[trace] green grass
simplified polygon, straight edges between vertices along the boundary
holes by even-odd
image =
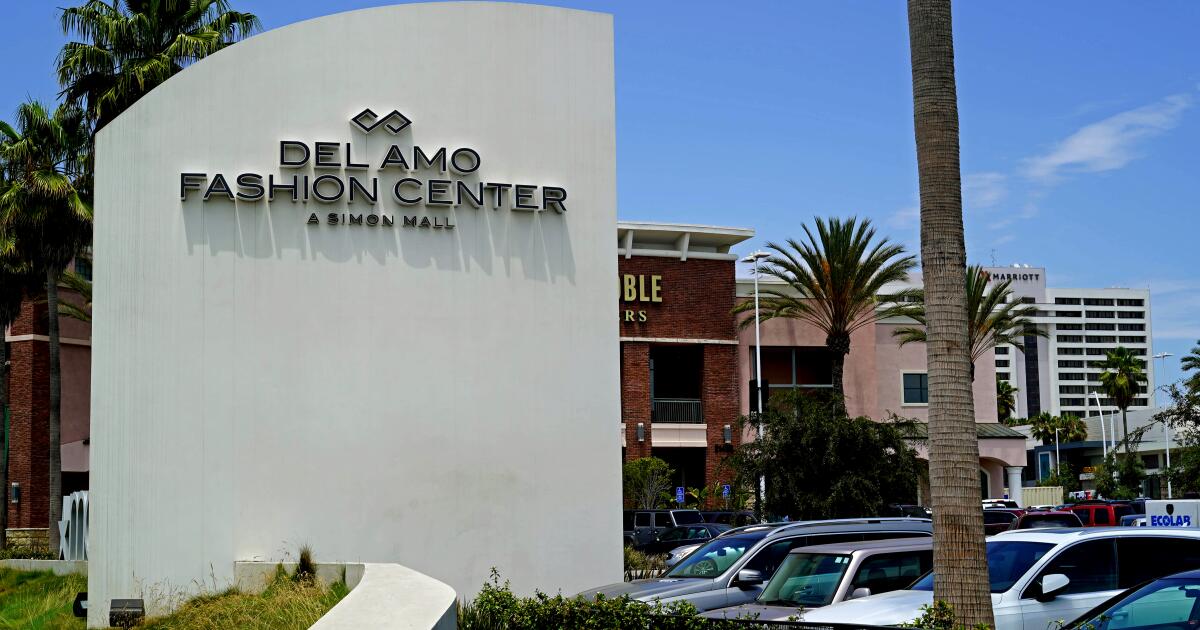
[[[87,591],[87,580],[85,575],[57,576],[49,572],[31,572],[0,569],[0,628],[37,630],[82,629],[85,625],[82,620],[74,617],[72,613],[72,605],[77,592]]]
[[[171,615],[150,619],[137,627],[158,630],[191,630],[229,628],[243,628],[251,630],[307,628],[345,596],[349,589],[341,582],[326,586],[309,579],[292,579],[281,568],[275,579],[262,593],[252,594],[230,589],[220,593],[200,595],[190,600]],[[81,575],[56,576],[48,572],[29,572],[0,569],[0,629],[56,630],[61,629],[82,630],[85,626],[83,620],[73,617],[71,609],[76,592],[86,591],[86,577]]]

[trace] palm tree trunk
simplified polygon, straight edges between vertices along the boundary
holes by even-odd
[[[62,501],[61,466],[61,372],[57,284],[58,272],[52,269],[47,269],[47,294],[50,384],[49,401],[49,488],[49,551],[57,556],[59,549],[59,536],[58,523],[61,518]]]
[[[1126,457],[1130,457],[1130,444],[1128,438],[1129,436],[1127,418],[1127,408],[1122,408],[1123,435],[1124,441],[1124,448]]]
[[[834,404],[840,413],[846,414],[844,382],[844,371],[845,359],[850,351],[851,343],[849,335],[843,334],[831,334],[826,337],[826,345],[831,354],[831,377],[833,389],[835,396]]]
[[[927,346],[929,385],[929,456],[934,526],[934,597],[953,606],[957,625],[972,627],[978,624],[994,626],[979,491],[978,443],[974,418],[966,293],[966,263],[962,210],[958,119],[950,0],[909,0],[908,8],[921,217],[921,250],[927,314]]]
[[[0,433],[0,488],[0,550],[6,549],[7,545],[6,535],[8,522],[8,509],[9,505],[8,494],[9,490],[8,469],[9,418],[8,413],[8,364],[6,343],[4,337],[6,333],[7,323],[0,323]]]

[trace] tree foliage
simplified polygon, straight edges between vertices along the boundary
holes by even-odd
[[[58,77],[65,99],[84,108],[98,130],[147,93],[190,64],[248,36],[262,27],[254,14],[231,10],[227,0],[89,0],[80,6],[63,9],[60,25],[66,35],[75,39],[63,46],[58,58]]]
[[[1059,443],[1067,443],[1087,440],[1087,426],[1085,421],[1075,416],[1069,414],[1062,416],[1053,416],[1046,412],[1028,418],[1031,429],[1031,436],[1035,439],[1040,440],[1044,443],[1053,443],[1057,437]]]
[[[1015,413],[1017,404],[1016,395],[1019,390],[1007,381],[997,378],[997,406],[998,418],[1001,423],[1011,418],[1012,414]]]
[[[1119,346],[1109,352],[1099,366],[1103,371],[1100,375],[1100,383],[1106,394],[1121,411],[1126,453],[1130,455],[1130,447],[1127,410],[1134,402],[1137,395],[1142,392],[1141,386],[1147,380],[1143,370],[1144,362],[1127,348]]]
[[[879,515],[887,503],[910,503],[915,496],[920,469],[915,452],[905,439],[904,425],[879,422],[864,417],[849,418],[831,395],[794,392],[773,396],[769,410],[760,417],[765,431],[763,439],[741,445],[730,460],[741,479],[753,480],[764,474],[767,480],[766,512],[798,520]],[[742,418],[756,427],[758,420]]]
[[[1200,493],[1200,389],[1193,388],[1186,382],[1174,384],[1166,389],[1171,403],[1155,416],[1155,421],[1168,425],[1172,430],[1173,454],[1172,466],[1163,474],[1171,481],[1174,491],[1180,495],[1192,493]]]
[[[989,350],[999,345],[1011,344],[1020,351],[1024,350],[1023,339],[1024,335],[1048,336],[1046,332],[1035,327],[1031,319],[1036,312],[1036,307],[1012,298],[1011,280],[998,281],[988,288],[990,276],[981,266],[973,265],[967,268],[965,292],[968,308],[970,357],[973,365]],[[892,334],[899,338],[901,345],[917,342],[926,343],[926,317],[923,290],[916,290],[915,302],[908,305],[904,314],[918,322],[918,326],[906,326],[895,329]]]
[[[1195,392],[1200,392],[1200,341],[1198,341],[1196,346],[1192,348],[1190,352],[1181,359],[1181,368],[1189,374],[1185,382],[1187,388]]]
[[[805,224],[805,240],[789,239],[785,244],[767,243],[773,254],[759,265],[762,274],[782,281],[783,287],[771,286],[760,289],[760,319],[790,318],[808,322],[826,335],[826,344],[833,356],[833,386],[838,395],[844,396],[842,373],[845,355],[849,353],[852,333],[867,325],[900,312],[898,303],[879,301],[880,292],[888,283],[902,281],[916,266],[916,258],[905,253],[904,247],[877,236],[869,220],[831,218],[827,220],[817,217],[815,233]],[[735,308],[735,313],[754,313],[754,301],[744,301]],[[754,324],[752,316],[741,321],[742,326]]]
[[[665,461],[654,457],[646,457],[627,462],[623,467],[624,492],[626,502],[639,509],[654,509],[664,504],[671,486],[673,471]]]
[[[1048,487],[1063,487],[1064,494],[1077,491],[1081,489],[1081,484],[1078,475],[1069,462],[1060,462],[1047,477],[1039,481],[1038,485]]]

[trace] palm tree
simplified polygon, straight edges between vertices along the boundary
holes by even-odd
[[[973,405],[968,309],[963,288],[967,281],[962,206],[958,119],[950,0],[908,0],[908,15],[913,88],[914,124],[919,181],[921,222],[921,253],[926,299],[929,394],[929,463],[934,525],[934,599],[950,603],[957,617],[955,623],[970,627],[978,625],[994,626],[977,477],[964,472],[978,470],[978,446]]]
[[[1197,341],[1198,345],[1182,358],[1181,363],[1181,368],[1186,372],[1195,372],[1186,379],[1186,386],[1194,392],[1200,393],[1200,341]]]
[[[1127,348],[1117,347],[1107,353],[1105,360],[1099,363],[1099,367],[1105,371],[1100,374],[1100,383],[1105,393],[1122,412],[1124,443],[1126,456],[1130,456],[1129,434],[1127,420],[1127,408],[1133,404],[1137,394],[1141,393],[1139,385],[1146,381],[1142,361]]]
[[[226,0],[90,0],[81,6],[64,9],[60,18],[64,34],[81,40],[68,42],[61,50],[58,60],[58,78],[66,100],[85,108],[97,131],[151,90],[190,64],[248,36],[262,27],[256,15],[231,10]]]
[[[61,284],[75,292],[81,300],[81,304],[76,304],[69,302],[61,302],[59,306],[59,314],[86,323],[91,323],[92,292],[92,282],[75,271],[64,271],[60,277]]]
[[[0,198],[0,229],[15,240],[16,257],[44,271],[48,313],[50,391],[49,408],[50,525],[49,529],[50,549],[58,550],[58,522],[61,510],[61,376],[57,287],[60,273],[90,240],[92,209],[80,188],[87,179],[86,164],[90,149],[90,132],[83,111],[71,105],[59,106],[52,115],[41,103],[30,101],[18,107],[15,127],[0,122],[0,159],[9,177],[9,182]]]
[[[1012,299],[1011,280],[998,282],[988,289],[989,274],[980,266],[972,265],[966,271],[966,295],[969,324],[968,333],[969,338],[972,382],[975,374],[975,364],[986,352],[999,345],[1010,344],[1023,351],[1022,337],[1026,335],[1049,336],[1045,331],[1035,327],[1031,319],[1036,311],[1036,307]],[[924,297],[924,291],[916,291],[915,301],[908,306],[905,315],[917,321],[919,325],[900,327],[893,331],[893,335],[899,338],[901,345],[915,342],[926,343],[926,323]]]
[[[1014,387],[1007,381],[997,378],[997,403],[998,419],[1002,422],[1010,418],[1016,409],[1016,395],[1018,388]]]
[[[1086,423],[1081,419],[1072,415],[1054,416],[1044,412],[1029,418],[1032,438],[1048,443],[1057,439],[1058,443],[1068,443],[1086,440],[1088,435]]]
[[[776,318],[795,318],[809,323],[826,334],[826,345],[832,356],[832,385],[844,409],[843,369],[845,357],[850,351],[852,333],[866,325],[901,312],[901,305],[880,301],[879,292],[887,283],[904,280],[916,264],[915,257],[904,254],[903,246],[878,238],[869,220],[816,218],[816,233],[804,226],[807,241],[788,239],[786,246],[774,243],[766,245],[775,253],[761,263],[760,272],[785,282],[786,288],[763,288],[759,307],[761,321]],[[754,312],[754,303],[748,301],[741,303],[734,309],[736,313]],[[740,323],[744,326],[754,323],[751,316]]]

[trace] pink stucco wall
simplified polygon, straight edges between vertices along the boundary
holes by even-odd
[[[852,335],[850,352],[846,357],[844,379],[848,412],[854,416],[863,415],[877,419],[885,418],[890,413],[923,421],[928,419],[927,406],[902,404],[902,372],[926,372],[926,350],[924,344],[911,344],[901,347],[891,334],[897,325],[880,323],[865,326]],[[800,346],[821,347],[825,345],[825,335],[809,323],[792,319],[773,319],[761,323],[762,346]],[[978,422],[997,422],[993,352],[989,350],[977,363],[974,387],[975,413]],[[744,389],[753,374],[752,351],[755,344],[754,329],[751,325],[739,332],[739,377]],[[743,414],[749,411],[748,396],[742,395],[741,405]]]

